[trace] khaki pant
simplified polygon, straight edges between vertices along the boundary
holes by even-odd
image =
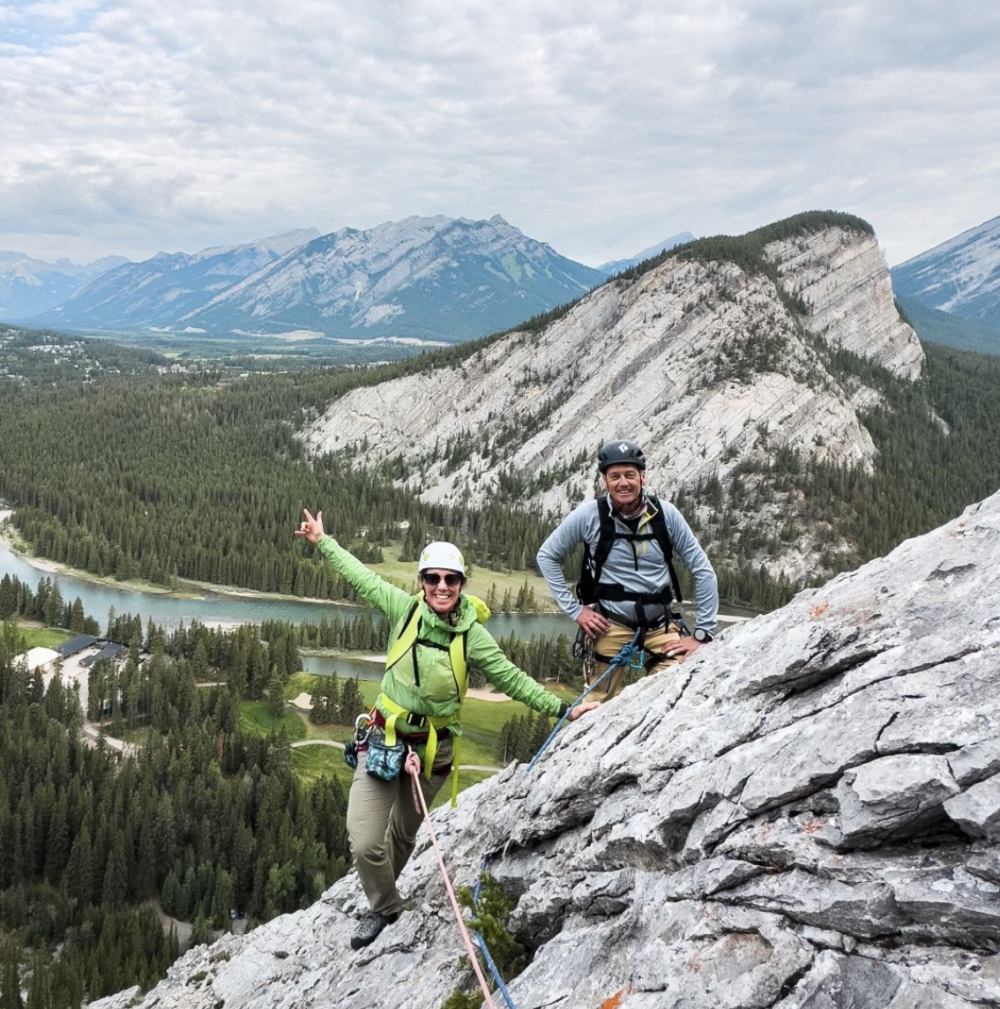
[[[387,915],[397,914],[404,909],[395,882],[412,853],[423,817],[422,811],[416,805],[412,791],[412,777],[403,769],[394,781],[385,782],[366,773],[367,752],[358,754],[358,763],[351,786],[347,814],[347,827],[359,877],[372,910]],[[439,739],[434,771],[429,781],[421,772],[419,783],[428,809],[449,776],[452,756],[452,739]],[[424,747],[417,750],[422,757]]]
[[[587,699],[603,702],[618,694],[625,682],[626,677],[654,673],[678,663],[677,659],[662,657],[672,642],[679,640],[680,636],[676,623],[670,622],[664,627],[647,631],[644,646],[644,664],[641,670],[630,669],[624,664],[617,665],[614,670]],[[594,646],[595,654],[612,659],[624,645],[630,644],[635,634],[635,630],[623,625],[612,623],[609,631],[597,639]],[[586,681],[588,686],[599,678],[610,667],[610,662],[597,658],[595,662],[595,675]]]

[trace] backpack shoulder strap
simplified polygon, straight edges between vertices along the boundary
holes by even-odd
[[[655,514],[651,520],[652,530],[661,548],[669,573],[674,600],[679,603],[683,601],[679,580],[673,562],[673,548],[666,525],[663,507],[659,499],[653,495],[649,495],[648,499],[655,509]]]
[[[405,619],[398,636],[386,655],[386,669],[390,668],[408,651],[415,645],[418,636],[420,620],[420,598],[415,598]]]
[[[589,559],[593,568],[593,581],[595,585],[599,582],[602,569],[610,553],[615,538],[615,521],[611,513],[610,505],[605,495],[597,499],[600,528],[599,527],[599,536],[592,555]],[[589,554],[589,544],[585,552]]]
[[[420,616],[420,599],[416,597],[403,623],[402,629],[386,656],[386,669],[390,668],[408,652],[412,652],[414,661],[414,674],[415,682],[419,687],[419,675],[416,664],[416,645],[420,643],[448,651],[450,660],[459,690],[460,697],[464,700],[468,687],[467,654],[467,631],[454,635],[450,646],[446,648],[431,641],[424,641],[419,638]]]

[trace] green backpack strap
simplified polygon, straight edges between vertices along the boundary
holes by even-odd
[[[386,658],[386,669],[390,668],[418,643],[421,614],[420,603],[422,598],[418,596],[413,602],[398,637],[389,649]],[[464,701],[468,686],[467,657],[467,631],[453,636],[449,649],[450,660],[459,690],[460,698]],[[477,622],[484,623],[491,613],[483,602],[476,597],[469,596],[476,610]]]

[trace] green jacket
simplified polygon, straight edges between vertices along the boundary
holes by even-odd
[[[421,601],[421,622],[418,636],[442,647],[416,645],[416,683],[412,652],[408,652],[386,671],[381,684],[381,691],[396,704],[416,714],[438,717],[456,716],[448,728],[455,735],[462,734],[457,718],[462,699],[451,668],[448,647],[454,635],[466,632],[466,656],[468,665],[478,667],[499,691],[541,713],[559,717],[564,703],[508,660],[486,628],[478,621],[474,604],[464,594],[460,599],[460,618],[454,627],[437,615],[425,602]],[[327,535],[318,542],[319,551],[368,603],[384,613],[390,626],[389,648],[404,628],[414,601],[413,596],[383,579]],[[404,734],[410,728],[399,720],[396,729]],[[382,714],[388,718],[390,712],[383,710]]]

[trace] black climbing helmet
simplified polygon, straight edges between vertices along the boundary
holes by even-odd
[[[607,443],[601,448],[598,454],[599,471],[603,474],[613,465],[630,464],[641,470],[645,470],[646,462],[642,449],[634,442],[622,440]]]

